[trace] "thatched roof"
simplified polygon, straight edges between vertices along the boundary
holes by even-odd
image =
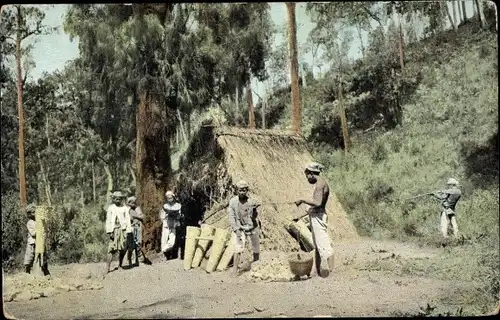
[[[185,169],[184,173],[196,180],[202,177],[212,176],[210,181],[219,203],[218,208],[222,208],[232,194],[232,183],[242,179],[249,183],[251,195],[263,203],[258,213],[262,224],[263,238],[261,242],[264,249],[292,249],[298,245],[285,228],[293,216],[302,213],[304,208],[297,208],[293,203],[297,198],[312,197],[313,187],[307,181],[303,173],[305,165],[313,160],[303,137],[289,132],[274,130],[255,130],[225,127],[205,126],[201,130],[190,148],[180,167]],[[356,231],[334,193],[335,186],[330,184],[331,192],[327,208],[330,229],[333,240],[358,238]],[[212,207],[206,222],[224,228],[229,227],[226,210],[217,210]]]

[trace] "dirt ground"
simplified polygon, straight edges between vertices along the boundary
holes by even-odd
[[[396,256],[400,259],[440,259],[442,249],[420,248],[406,244],[363,239],[356,243],[335,245],[335,270],[329,278],[323,279],[316,276],[298,281],[289,281],[286,277],[286,255],[269,252],[262,252],[262,260],[249,271],[237,277],[231,277],[229,271],[208,274],[202,269],[183,271],[182,260],[154,261],[152,265],[143,265],[127,270],[115,271],[104,277],[105,263],[80,265],[52,266],[52,280],[43,280],[25,275],[5,275],[4,280],[4,313],[19,319],[70,319],[123,318],[168,318],[253,317],[374,316],[417,315],[430,303],[437,301],[451,290],[459,290],[474,284],[443,281],[422,277],[401,277],[382,271],[370,271],[364,267],[372,261],[392,259]],[[264,266],[281,261],[283,274],[275,277],[262,277]],[[44,283],[27,290],[26,281]],[[279,268],[273,267],[274,272],[280,273]]]

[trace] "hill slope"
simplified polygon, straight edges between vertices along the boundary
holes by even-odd
[[[473,298],[482,301],[499,299],[499,274],[498,270],[499,246],[498,136],[498,63],[496,34],[484,33],[469,32],[449,41],[441,51],[432,53],[432,44],[422,42],[419,51],[429,53],[427,59],[410,60],[406,68],[421,68],[422,80],[409,103],[402,106],[403,116],[402,125],[390,131],[376,131],[353,138],[353,147],[347,155],[342,151],[323,150],[315,156],[330,169],[327,173],[329,180],[336,183],[332,186],[361,235],[441,245],[439,230],[440,204],[429,197],[422,197],[411,203],[407,198],[442,188],[448,177],[454,177],[460,180],[463,196],[457,206],[457,216],[461,238],[458,244],[462,245],[449,249],[450,256],[456,255],[456,262],[451,266],[446,266],[450,277],[461,279],[485,278],[483,297],[479,295]],[[426,270],[431,273],[438,270]]]

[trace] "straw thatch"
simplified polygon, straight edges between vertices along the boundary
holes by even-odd
[[[233,184],[242,178],[250,184],[250,194],[263,204],[259,209],[259,215],[262,225],[261,245],[265,249],[286,251],[298,248],[297,242],[286,229],[293,217],[305,211],[303,207],[298,208],[293,204],[282,204],[286,202],[292,202],[300,198],[312,196],[313,187],[306,181],[303,171],[306,164],[312,161],[312,157],[302,136],[281,131],[269,130],[254,130],[212,126],[208,125],[201,128],[181,161],[181,172],[178,184],[183,188],[203,190],[210,199],[205,213],[206,223],[224,228],[229,227],[226,209],[228,200],[233,194]],[[330,231],[333,240],[358,239],[357,233],[334,193],[335,185],[330,185],[331,191],[327,209]],[[279,203],[274,205],[268,203]]]

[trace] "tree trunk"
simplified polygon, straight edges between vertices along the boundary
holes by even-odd
[[[40,171],[42,178],[45,190],[45,192],[46,202],[49,207],[52,206],[51,197],[50,183],[47,175],[44,168],[42,161],[41,156],[39,152],[37,152],[38,162],[39,160]]]
[[[49,149],[51,145],[49,131],[49,124],[48,115],[46,115],[46,124],[45,131],[47,142],[47,146]]]
[[[131,164],[128,165],[132,179],[132,183],[135,189],[136,187],[137,189],[137,181],[135,173],[133,168]]]
[[[113,187],[114,182],[113,177],[109,166],[106,162],[104,167],[107,177],[107,194],[106,201],[109,205],[111,202],[111,194],[114,190],[113,191],[114,185]]]
[[[177,109],[177,117],[180,125],[180,129],[184,143],[186,144],[188,143],[188,139],[185,131],[184,124],[181,113],[179,109]]]
[[[404,42],[402,28],[402,23],[401,14],[399,14],[399,50],[400,62],[401,70],[405,69],[404,68]]]
[[[454,25],[455,30],[459,29],[458,28],[459,22],[457,20],[457,16],[456,7],[457,1],[453,1],[451,2],[452,8],[452,13]]]
[[[191,129],[192,131],[191,124],[191,112],[190,110],[187,114],[186,121],[186,129],[187,133],[188,141],[190,141],[192,136]]]
[[[286,3],[288,13],[289,35],[290,66],[291,70],[291,85],[292,107],[292,130],[296,133],[301,133],[301,114],[300,95],[298,79],[298,67],[297,50],[296,27],[295,7],[295,3]]]
[[[82,207],[82,209],[85,205],[84,187],[85,186],[84,179],[83,171],[81,167],[80,167],[79,171],[80,177],[80,203]]]
[[[481,22],[481,28],[486,29],[487,27],[486,19],[484,13],[483,7],[482,5],[482,1],[480,0],[475,0],[475,5],[476,3],[477,10],[479,14],[480,24]]]
[[[477,12],[476,0],[473,0],[472,6],[473,10],[473,15],[472,17],[474,18],[476,16]]]
[[[463,22],[466,23],[467,21],[466,3],[465,1],[461,1],[462,14],[463,18]]]
[[[362,37],[361,28],[359,25],[356,25],[356,27],[359,39],[360,39],[360,46],[363,59],[365,56],[365,49]]]
[[[95,171],[94,160],[91,161],[92,177],[92,188],[93,202],[95,203],[97,199],[96,188],[96,180]]]
[[[461,21],[462,17],[461,2],[462,1],[457,1],[456,5],[457,7],[457,14],[458,20],[456,20],[457,22],[457,27],[463,22]]]
[[[25,169],[24,142],[24,118],[22,94],[23,90],[22,85],[21,53],[21,31],[22,21],[21,8],[18,4],[17,9],[17,21],[16,44],[16,54],[17,76],[17,86],[18,106],[19,132],[18,136],[19,152],[19,178],[20,200],[20,208],[23,209],[27,206],[27,193]]]
[[[252,93],[251,82],[250,79],[247,85],[247,99],[249,110],[249,128],[251,129],[255,129],[255,122],[254,109],[253,98]]]
[[[267,94],[264,94],[264,97],[262,103],[262,129],[266,129],[266,119],[267,101]]]
[[[235,120],[235,124],[237,125],[241,124],[239,122],[240,113],[239,106],[239,86],[237,83],[236,87],[235,98],[235,115],[234,113]]]
[[[148,251],[156,249],[157,238],[159,235],[158,231],[161,226],[158,216],[159,207],[164,199],[164,195],[171,177],[171,164],[169,144],[169,140],[171,133],[170,128],[165,126],[164,121],[157,105],[157,100],[145,91],[140,93],[140,97],[138,109],[136,115],[136,128],[137,132],[136,147],[137,193],[138,203],[140,204],[144,214],[143,248]],[[162,112],[166,112],[167,108],[162,107]]]
[[[456,26],[454,21],[450,13],[449,6],[448,8],[447,2],[444,2],[442,5],[445,7],[446,13],[451,24],[453,28],[453,30],[457,31],[457,26]]]
[[[342,80],[340,77],[339,86],[339,93],[338,91],[339,100],[340,116],[341,120],[342,132],[344,144],[344,148],[345,152],[348,152],[351,146],[351,143],[348,130],[348,126],[347,121],[344,105],[343,99],[342,84]]]
[[[177,126],[175,134],[175,146],[178,147],[180,143],[179,138],[180,135],[179,130],[180,130]]]

